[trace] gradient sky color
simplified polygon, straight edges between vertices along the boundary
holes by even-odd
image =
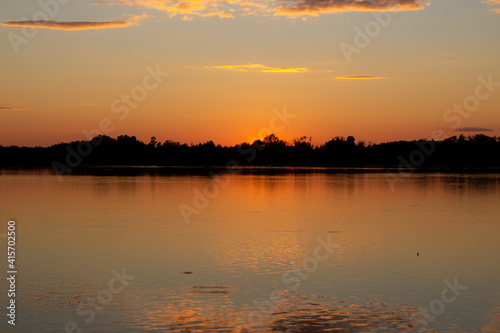
[[[326,0],[253,1],[243,0],[216,1],[124,0],[108,1],[58,0],[3,0],[0,5],[0,145],[44,146],[86,138],[82,132],[97,129],[102,118],[109,118],[113,123],[112,138],[123,134],[134,135],[146,142],[153,134],[159,141],[172,140],[188,143],[211,141],[225,145],[233,145],[256,137],[274,116],[273,109],[286,111],[297,116],[277,135],[286,141],[303,135],[312,136],[314,143],[322,143],[336,136],[353,135],[356,139],[375,142],[432,138],[433,129],[442,128],[449,135],[481,133],[491,135],[500,135],[500,85],[466,117],[454,112],[447,115],[461,122],[444,120],[447,110],[470,99],[481,84],[480,77],[500,83],[500,0]],[[148,68],[158,68],[170,74],[122,119],[113,110],[112,103],[142,84]],[[347,59],[343,51],[347,45],[357,48]],[[358,31],[369,33],[363,40]]]

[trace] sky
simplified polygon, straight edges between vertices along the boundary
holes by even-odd
[[[184,143],[198,143],[213,140],[216,144],[233,145],[262,137],[271,131],[288,142],[300,136],[312,137],[313,143],[320,144],[337,136],[353,136],[358,140],[377,142],[422,139],[435,139],[455,135],[500,135],[500,0],[231,0],[224,2],[205,0],[180,1],[160,0],[1,0],[0,8],[0,145],[41,146],[86,139],[93,134],[133,135],[147,143],[152,135],[159,141],[172,140]]]

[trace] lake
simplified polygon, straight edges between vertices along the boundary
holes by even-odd
[[[307,171],[262,172],[255,171],[208,177],[202,173],[168,174],[147,171],[134,175],[92,174],[56,176],[49,170],[22,171],[2,170],[0,176],[0,225],[2,256],[7,268],[7,221],[16,220],[17,279],[16,288],[16,327],[8,325],[5,313],[0,328],[4,332],[172,332],[500,332],[500,176],[496,174],[421,173],[408,175],[391,190],[383,172],[326,172],[320,168]],[[3,311],[8,304],[7,283],[3,278],[1,299]]]

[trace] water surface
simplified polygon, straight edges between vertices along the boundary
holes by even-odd
[[[59,178],[48,171],[3,171],[0,175],[0,232],[5,233],[8,219],[16,218],[18,231],[18,317],[15,329],[2,320],[1,332],[64,332],[67,324],[76,326],[84,332],[447,332],[500,332],[500,222],[500,177],[496,174],[446,174],[434,173],[409,175],[391,191],[384,173],[328,173],[324,172],[264,174],[254,173],[207,177],[199,174],[161,175],[146,172],[141,175],[72,175]],[[468,287],[457,295],[445,291],[445,297],[456,297],[449,303],[441,302],[446,280],[455,283]],[[118,292],[120,284],[109,284],[114,277],[113,271],[135,277]],[[422,320],[421,309],[432,305],[440,312],[431,323]],[[320,243],[329,241],[338,245],[330,254]],[[182,214],[179,205],[190,208],[193,214]],[[2,292],[0,302],[7,304],[6,294]],[[200,193],[207,193],[211,198],[201,198]]]

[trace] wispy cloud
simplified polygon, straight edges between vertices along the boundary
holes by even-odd
[[[184,20],[191,16],[198,16],[202,17],[215,16],[230,18],[239,15],[285,16],[289,17],[308,16],[318,16],[321,14],[326,14],[359,11],[403,11],[422,10],[429,5],[430,0],[289,0],[285,2],[272,0],[229,0],[225,1],[201,0],[186,0],[182,1],[164,0],[111,0],[107,1],[97,0],[92,3],[96,4],[119,5],[125,5],[150,8],[167,12],[170,18],[178,15],[182,15]]]
[[[127,27],[135,23],[129,22],[120,21],[110,22],[67,22],[45,21],[11,21],[9,22],[4,22],[0,23],[2,25],[8,27],[19,27],[40,28],[44,29],[65,30],[84,30],[97,29],[120,28]]]
[[[77,104],[72,104],[70,105],[77,106],[97,106],[100,104],[94,103],[75,103]]]
[[[205,66],[205,68],[220,69],[239,71],[251,71],[251,70],[263,72],[274,73],[300,73],[307,72],[309,69],[302,67],[273,67],[267,66],[260,64],[254,64],[250,63],[245,65],[235,65],[213,66]]]
[[[500,0],[482,0],[483,3],[486,3],[490,5],[500,5]],[[491,9],[491,11],[498,13],[500,13],[500,8],[495,8]]]
[[[354,75],[352,76],[342,76],[336,77],[336,79],[347,80],[362,80],[379,79],[384,79],[384,77],[376,76],[368,76]]]
[[[32,108],[30,107],[10,107],[0,106],[0,110],[28,110]]]
[[[458,128],[453,131],[457,132],[492,132],[493,130],[493,129],[478,127],[465,127],[461,128]]]
[[[221,18],[231,18],[235,17],[230,13],[221,11],[216,11],[218,12],[211,12],[205,13],[200,16],[204,17],[217,16]]]
[[[130,26],[136,23],[123,21],[103,22],[68,22],[46,21],[10,21],[0,23],[0,24],[4,26],[27,27],[40,28],[71,31],[69,30],[81,30],[98,29],[117,28]]]
[[[316,16],[323,14],[347,12],[374,11],[408,11],[423,10],[431,2],[428,0],[346,0],[296,0],[291,2],[291,4],[277,7],[274,15],[298,16],[305,15]]]
[[[112,3],[113,4],[127,4],[128,1],[124,0],[117,0],[113,1],[105,0],[95,0],[90,2],[91,5],[104,5]]]
[[[187,0],[183,1],[163,0],[121,0],[99,1],[94,1],[94,4],[111,5],[125,5],[149,8],[167,12],[171,18],[177,15],[182,15],[184,20],[190,20],[188,15],[201,16],[216,16],[227,15],[225,10],[221,10],[221,5],[218,5],[216,1],[210,0]]]
[[[140,15],[130,15],[125,19],[113,21],[96,22],[86,21],[79,21],[61,22],[49,20],[47,21],[31,21],[33,20],[16,21],[0,22],[0,25],[4,26],[21,27],[27,27],[47,29],[63,30],[67,31],[76,30],[105,29],[112,28],[121,28],[133,25],[137,25],[140,20],[149,16],[144,13]]]

